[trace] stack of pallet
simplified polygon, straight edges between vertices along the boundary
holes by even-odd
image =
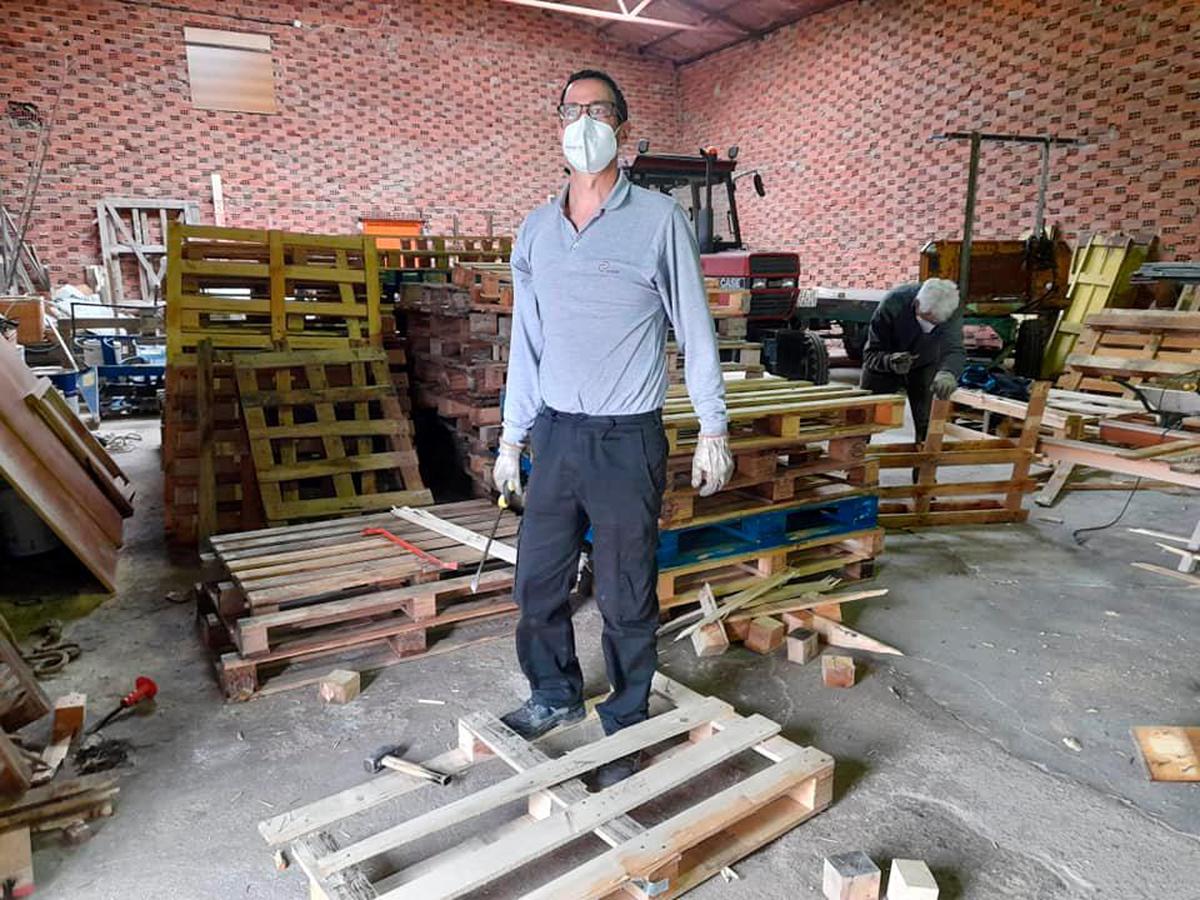
[[[705,499],[690,485],[691,458],[700,425],[683,387],[671,387],[663,415],[668,442],[668,483],[660,521],[659,600],[664,609],[696,602],[701,586],[707,582],[718,596],[735,593],[770,575],[789,570],[794,578],[827,575],[854,580],[872,575],[874,559],[882,548],[882,532],[877,523],[878,464],[866,454],[871,435],[896,427],[903,421],[904,399],[898,395],[876,395],[845,385],[816,386],[779,379],[731,380],[726,385],[730,443],[736,466],[733,478],[723,490]]]
[[[476,591],[471,580],[482,550],[428,529],[412,510],[408,519],[386,513],[215,536],[209,541],[220,570],[217,580],[198,585],[198,618],[202,639],[213,654],[218,677],[228,699],[237,700],[317,682],[329,670],[331,657],[344,667],[377,668],[428,651],[435,634],[462,622],[507,616],[516,610],[510,595],[515,554],[504,542],[514,540],[519,521],[509,512],[500,523]],[[428,512],[468,532],[486,531],[496,519],[496,507],[485,500],[428,507]],[[437,652],[461,645],[440,643]]]
[[[164,499],[167,530],[178,541],[191,542],[217,532],[287,520],[385,506],[390,500],[362,501],[363,495],[392,492],[398,469],[403,490],[422,491],[411,450],[410,429],[395,388],[407,389],[404,372],[388,372],[397,363],[396,347],[389,358],[381,348],[380,278],[373,238],[360,236],[333,236],[172,224],[167,235],[167,375],[163,430]],[[298,512],[293,501],[340,500],[312,506],[311,511]],[[273,353],[295,354],[281,360]]]
[[[709,310],[717,332],[718,352],[723,373],[740,373],[739,377],[753,378],[761,376],[765,370],[761,360],[761,343],[746,341],[751,294],[750,290],[722,288],[720,279],[708,278],[706,284]],[[668,375],[672,384],[684,383],[684,359],[673,340],[667,344],[667,361]]]
[[[457,440],[460,462],[471,478],[477,496],[490,496],[488,477],[501,432],[500,394],[504,386],[512,324],[511,283],[507,281],[507,266],[460,266],[453,274],[456,284],[422,284],[419,291],[407,290],[400,306],[405,315],[413,378],[413,398],[417,407],[434,410]]]

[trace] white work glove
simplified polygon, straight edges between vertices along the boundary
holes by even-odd
[[[896,374],[903,375],[909,373],[915,360],[915,355],[909,352],[898,352],[887,355],[887,364],[890,370]]]
[[[701,434],[694,452],[691,484],[693,488],[699,488],[699,496],[706,497],[714,494],[727,484],[732,474],[734,466],[727,435],[706,436]]]
[[[958,378],[951,372],[943,370],[936,373],[932,382],[932,393],[939,399],[944,400],[948,400],[958,386]]]
[[[497,458],[494,464],[492,474],[493,481],[497,489],[503,494],[506,484],[511,492],[520,497],[523,492],[520,476],[520,461],[522,450],[522,445],[511,444],[501,440]]]

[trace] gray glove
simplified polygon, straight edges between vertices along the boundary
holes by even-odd
[[[932,382],[932,392],[937,399],[948,400],[958,386],[958,379],[954,374],[948,371],[943,370],[936,373]]]
[[[908,374],[915,360],[915,355],[909,352],[897,352],[888,355],[887,360],[888,367],[893,373],[903,375]]]

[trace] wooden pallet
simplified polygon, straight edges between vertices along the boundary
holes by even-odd
[[[362,516],[271,528],[210,538],[212,551],[223,570],[223,578],[241,601],[237,613],[257,615],[445,576],[420,557],[404,552],[380,536],[362,534],[365,528],[383,528],[448,563],[455,563],[465,572],[478,563],[481,552],[384,512]],[[431,506],[430,512],[463,527],[477,531],[489,529],[496,518],[496,505],[482,501],[469,501]],[[516,517],[508,513],[497,527],[496,541],[512,540],[518,529]]]
[[[779,736],[779,725],[759,715],[741,717],[726,703],[699,695],[665,676],[655,675],[651,719],[553,758],[507,729],[493,713],[475,713],[459,720],[459,747],[426,762],[428,767],[457,776],[496,756],[516,773],[476,792],[380,831],[367,831],[343,846],[333,832],[349,834],[361,813],[418,788],[416,780],[396,772],[260,823],[259,831],[272,846],[290,845],[290,855],[309,879],[312,896],[338,900],[416,897],[458,897],[492,884],[519,890],[524,896],[548,900],[639,896],[678,897],[825,808],[832,801],[833,758],[813,748],[801,747]],[[471,820],[515,801],[526,801],[529,813],[396,870],[391,853],[421,837]],[[549,857],[559,848],[592,832],[610,848],[537,887],[504,878],[525,864]],[[580,777],[606,760],[667,743],[639,773],[597,795],[589,795]],[[683,786],[692,794],[666,805],[666,818],[657,822],[639,821],[628,813]],[[770,764],[745,778],[724,766],[750,751]],[[558,731],[558,737],[578,738],[591,721]],[[732,785],[712,791],[730,776],[707,777],[718,769],[739,780]]]
[[[235,362],[239,396],[267,521],[273,523],[360,512],[395,505],[418,505],[433,502],[430,492],[422,486],[408,420],[398,402],[385,353],[371,348],[351,348],[343,350],[293,351],[237,355]],[[349,370],[349,386],[331,386],[330,369]]]
[[[1193,388],[1200,380],[1200,313],[1165,310],[1110,309],[1089,316],[1072,352],[1066,359],[1067,371],[1058,379],[1057,387],[1073,391],[1082,390],[1119,396],[1133,396],[1129,389],[1118,383],[1117,379],[1134,384],[1147,382],[1182,381]]]
[[[1038,442],[1041,419],[1050,383],[1040,381],[1033,386],[1019,438],[999,438],[965,429],[950,422],[954,401],[935,399],[932,404],[928,433],[925,442],[871,445],[868,452],[879,461],[880,468],[918,472],[915,484],[882,485],[878,490],[881,499],[879,521],[887,528],[906,528],[946,525],[1024,522],[1029,512],[1021,507],[1024,495],[1035,487],[1029,474]],[[1004,477],[962,482],[946,478],[944,474],[958,466],[1004,465],[1012,467]],[[955,401],[969,405],[975,400],[969,393],[955,394]]]
[[[512,238],[507,236],[420,235],[416,236],[390,236],[383,239],[389,246],[380,250],[381,268],[428,275],[434,272],[452,273],[459,266],[474,263],[500,263],[508,260],[511,250]]]
[[[172,224],[168,232],[166,314],[168,364],[192,364],[191,355],[201,339],[210,338],[215,350],[232,349],[270,350],[285,344],[292,349],[319,349],[361,344],[378,345],[381,330],[378,258],[373,237],[299,234],[287,232]]]
[[[834,384],[819,386],[781,379],[754,379],[726,382],[726,401],[731,449],[735,452],[790,447],[803,443],[881,432],[902,425],[905,399],[899,394],[873,394],[858,388]],[[663,421],[670,453],[681,455],[691,453],[699,430],[699,422],[683,385],[669,388],[663,412]]]
[[[430,652],[441,652],[445,643],[432,644],[433,635],[462,624],[512,615],[517,610],[511,599],[512,567],[491,555],[475,594],[469,587],[481,551],[387,513],[214,536],[210,542],[223,579],[202,587],[198,617],[204,642],[215,654],[218,677],[228,698],[238,700],[313,681],[312,665],[374,653],[373,667]],[[497,511],[493,503],[469,502],[434,507],[435,515],[479,533],[490,528]],[[517,519],[508,513],[498,527],[495,547],[516,537]],[[386,536],[367,532],[383,528],[427,556],[397,545]]]
[[[660,570],[657,587],[660,608],[664,610],[696,602],[702,584],[708,583],[715,588],[740,589],[788,568],[796,570],[797,576],[832,575],[848,580],[861,580],[874,576],[874,559],[883,549],[883,528],[871,528],[853,532],[798,540],[790,544],[765,550],[752,550],[747,552]]]
[[[777,503],[816,500],[838,485],[864,490],[872,488],[878,481],[878,463],[866,456],[868,438],[863,435],[831,439],[825,448],[806,444],[792,450],[745,451],[734,454],[735,474],[721,492],[706,498],[700,497],[697,489],[691,487],[691,458],[674,456],[668,460],[668,487],[663,497],[660,527],[666,527],[700,521],[715,521],[723,516],[770,508]]]

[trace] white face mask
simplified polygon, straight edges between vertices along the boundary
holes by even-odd
[[[917,316],[917,322],[923,333],[928,334],[932,332],[937,327],[936,323],[927,320]]]
[[[603,171],[615,158],[617,150],[617,142],[614,129],[606,123],[598,121],[585,113],[564,129],[562,141],[564,155],[571,167],[577,171],[593,174]]]

